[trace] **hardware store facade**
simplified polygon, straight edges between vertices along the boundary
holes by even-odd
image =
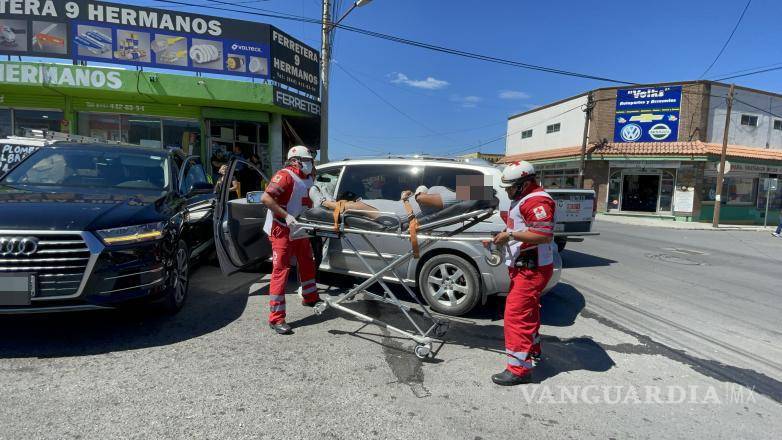
[[[0,136],[24,135],[26,129],[45,129],[140,145],[174,147],[202,157],[205,165],[218,149],[249,158],[256,157],[267,174],[281,167],[284,153],[291,144],[301,142],[315,143],[319,121],[319,103],[294,92],[267,84],[242,80],[233,80],[86,66],[0,61]],[[13,153],[5,151],[0,159],[0,166],[6,166],[14,160]]]

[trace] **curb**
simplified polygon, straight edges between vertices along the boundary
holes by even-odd
[[[595,221],[645,227],[653,227],[669,229],[709,231],[730,231],[753,232],[773,232],[776,226],[770,226],[766,227],[758,226],[722,225],[716,229],[709,226],[702,226],[688,225],[684,222],[664,221],[657,221],[653,220],[647,221],[627,221],[625,217],[621,219],[598,215]],[[672,223],[677,223],[676,227]]]

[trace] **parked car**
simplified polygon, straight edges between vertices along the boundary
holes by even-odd
[[[398,199],[402,189],[416,189],[419,185],[432,186],[439,185],[455,188],[456,178],[463,175],[484,176],[485,181],[490,181],[500,199],[500,209],[508,210],[510,203],[504,190],[499,187],[501,171],[487,163],[466,163],[454,160],[415,158],[382,158],[376,159],[348,160],[318,165],[316,184],[326,194],[338,199],[360,196],[367,199],[377,198]],[[491,266],[486,262],[487,250],[481,241],[439,241],[426,248],[420,259],[413,259],[398,271],[407,284],[417,288],[432,309],[443,314],[464,315],[492,295],[506,295],[509,289],[509,278],[505,265]],[[217,253],[224,273],[232,273],[268,257],[270,250],[268,238],[260,231],[267,211],[264,206],[246,202],[246,193],[237,195],[226,189],[219,194],[215,212],[215,232]],[[321,258],[319,267],[321,271],[366,278],[370,276],[361,262],[342,240],[328,239],[315,244],[315,251]],[[369,239],[384,255],[385,259],[392,259],[410,250],[410,240],[369,235]],[[505,228],[502,216],[498,213],[489,219],[471,228],[469,232],[488,236]],[[362,240],[354,237],[352,241],[374,269],[386,266]],[[232,176],[243,169],[257,179],[266,178],[244,161],[235,161],[230,167],[228,175]],[[549,290],[560,281],[561,261],[557,253],[554,275],[545,290]],[[452,286],[444,279],[455,276],[455,282]],[[395,277],[384,277],[387,282],[399,282]]]
[[[0,313],[20,313],[81,310],[157,301],[169,312],[177,312],[186,301],[191,261],[211,249],[212,239],[213,190],[197,157],[187,156],[180,150],[100,144],[58,143],[42,146],[8,171],[0,180]]]
[[[596,211],[595,190],[571,189],[546,189],[558,205],[555,214],[555,242],[560,253],[564,249],[568,241],[577,242],[583,241],[584,237],[589,236],[600,235],[596,232],[592,232]]]

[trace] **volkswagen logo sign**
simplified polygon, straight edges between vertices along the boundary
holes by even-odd
[[[34,254],[38,249],[38,239],[34,237],[0,237],[0,256],[6,257],[11,256],[29,256]]]
[[[627,142],[632,142],[638,140],[642,134],[642,130],[640,126],[636,124],[628,124],[623,127],[620,132],[620,135],[623,140]]]

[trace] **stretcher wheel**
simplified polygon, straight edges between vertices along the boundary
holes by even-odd
[[[430,354],[432,350],[431,344],[420,344],[416,346],[414,351],[416,356],[420,359],[424,359],[428,357]]]
[[[436,326],[434,330],[435,335],[438,337],[442,337],[446,335],[450,328],[450,322],[448,321],[440,321]]]
[[[317,315],[322,315],[325,311],[327,309],[328,305],[325,301],[321,302],[320,302],[314,306],[314,313]]]

